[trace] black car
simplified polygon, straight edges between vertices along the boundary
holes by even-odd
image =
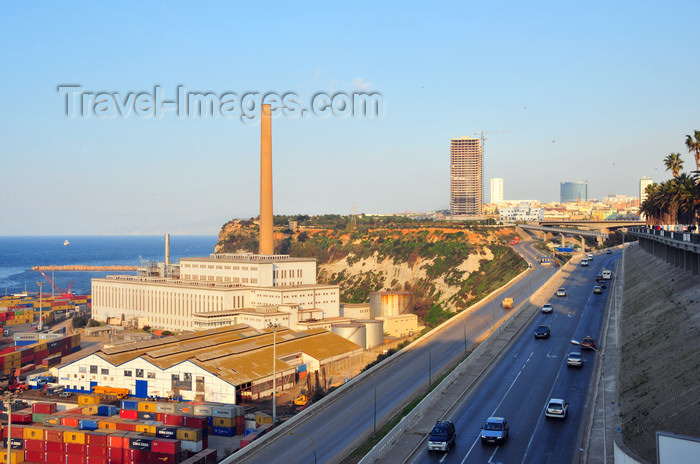
[[[549,327],[545,325],[541,325],[534,330],[535,338],[549,338],[550,336],[550,329]]]
[[[604,279],[602,275],[603,274],[597,274],[596,277],[596,282],[600,282],[600,281],[604,280]]]
[[[599,280],[598,284],[601,288],[605,289],[607,285],[605,280],[604,279],[600,281]]]
[[[456,432],[453,421],[443,420],[441,421],[437,421],[432,430],[428,442],[428,451],[449,451],[451,446],[454,446],[456,436]]]

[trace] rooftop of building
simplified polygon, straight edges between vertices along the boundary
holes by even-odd
[[[123,344],[100,350],[94,353],[113,365],[118,366],[139,357],[163,370],[183,362],[190,361],[233,385],[239,385],[270,376],[273,372],[272,359],[274,342],[276,353],[276,369],[280,372],[294,367],[282,360],[287,356],[302,352],[311,357],[322,361],[346,354],[350,355],[362,352],[362,348],[346,339],[323,329],[314,329],[307,331],[295,331],[285,328],[278,329],[275,334],[272,329],[257,330],[245,324],[230,326],[140,342]]]
[[[242,264],[246,263],[251,264],[262,264],[278,262],[316,262],[316,258],[291,257],[288,255],[263,255],[247,253],[221,253],[217,254],[212,254],[207,257],[188,257],[180,258],[180,263],[190,261],[221,262],[238,263]]]

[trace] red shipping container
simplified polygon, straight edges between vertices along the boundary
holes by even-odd
[[[204,449],[208,448],[208,436],[202,439],[202,444]]]
[[[45,446],[45,441],[43,440],[35,440],[28,439],[24,440],[24,449],[27,450],[36,451],[40,451],[43,453],[46,451]]]
[[[108,447],[110,450],[115,450],[124,448],[124,434],[111,434],[108,438]]]
[[[179,454],[175,455],[168,454],[162,453],[151,452],[151,462],[155,463],[168,464],[176,464],[180,463]]]
[[[63,455],[65,454],[65,443],[61,442],[50,441],[46,441],[45,444],[46,449],[47,453],[55,453]],[[52,463],[53,464],[53,460]]]
[[[40,463],[46,463],[46,454],[44,451],[26,450],[25,453],[25,462]]]
[[[75,428],[79,427],[79,419],[76,417],[72,417],[68,416],[66,417],[62,417],[61,420],[61,425],[68,427],[75,427]]]
[[[63,430],[47,429],[49,428],[45,429],[44,439],[48,442],[56,442],[63,443]]]
[[[65,458],[65,463],[68,464],[87,464],[87,456],[83,455],[79,455],[71,454],[66,453]]]
[[[105,446],[95,445],[86,445],[87,447],[87,455],[90,456],[102,457],[106,458],[107,456],[107,449]]]
[[[32,406],[32,412],[39,414],[52,414],[57,412],[57,403],[33,403]]]
[[[32,414],[31,410],[23,410],[19,411],[11,413],[11,419],[13,424],[17,423],[18,424],[30,424],[33,422],[32,418]],[[24,438],[22,437],[16,437],[17,438]],[[13,433],[13,437],[15,437],[14,434]],[[14,426],[13,431],[14,433]]]
[[[83,444],[75,443],[66,443],[65,446],[65,451],[66,455],[71,455],[75,454],[86,455],[87,445]]]
[[[29,364],[34,362],[34,354],[33,352],[31,353],[25,354],[22,356],[21,357],[21,364],[24,365]]]
[[[138,411],[121,409],[119,414],[120,418],[127,419],[137,420],[138,418]]]
[[[168,454],[172,455],[179,454],[181,450],[181,444],[180,440],[174,439],[163,439],[159,438],[151,442],[151,451],[155,453],[161,453]]]
[[[163,419],[165,415],[165,413],[156,412],[156,421],[158,421],[163,422]]]
[[[19,438],[23,439],[24,435],[23,428],[24,430],[24,426],[20,425],[16,425],[13,419],[13,423],[11,429],[11,437],[14,438]],[[3,435],[4,436],[6,435],[6,431]]]
[[[65,463],[66,459],[66,457],[65,453],[64,453],[47,452],[45,456],[46,462],[49,463],[54,464],[61,463]]]
[[[108,435],[101,433],[87,433],[86,436],[86,444],[90,446],[99,446],[106,447],[108,443]]]
[[[38,362],[39,362],[48,356],[48,349],[46,349],[36,352],[35,353],[35,361]]]
[[[149,451],[128,449],[129,450],[125,450],[125,462],[130,462],[135,464],[138,463],[142,463],[151,464],[151,452]]]
[[[88,455],[87,458],[87,464],[107,464],[109,459],[105,456],[92,456]]]
[[[185,416],[185,427],[195,428],[198,429],[203,429],[208,427],[208,421],[207,417],[189,416]]]
[[[183,416],[176,415],[170,414],[165,414],[163,418],[163,423],[166,425],[184,426],[185,417]]]
[[[139,425],[135,422],[117,422],[116,425],[117,430],[126,431],[130,431],[135,432],[136,430],[136,426]]]

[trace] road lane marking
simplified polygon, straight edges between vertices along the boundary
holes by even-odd
[[[513,387],[522,373],[524,368],[521,369],[514,379],[513,381],[503,396],[501,400],[489,416],[490,417],[494,416],[494,415],[505,399],[510,391]],[[465,464],[466,460],[476,444],[480,439],[480,432],[472,445],[469,449],[463,460],[460,464]]]
[[[440,460],[439,462],[442,463],[444,462],[448,454],[448,452],[446,452]]]
[[[497,464],[492,461],[495,455],[499,448],[499,446],[498,445],[490,457],[488,461],[488,464]]]

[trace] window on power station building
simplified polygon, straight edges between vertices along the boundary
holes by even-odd
[[[139,378],[143,378],[144,376],[144,370],[142,369],[136,369],[135,372],[135,377]]]
[[[98,367],[95,365],[91,365],[90,368],[90,373],[93,374],[97,374],[98,372]]]

